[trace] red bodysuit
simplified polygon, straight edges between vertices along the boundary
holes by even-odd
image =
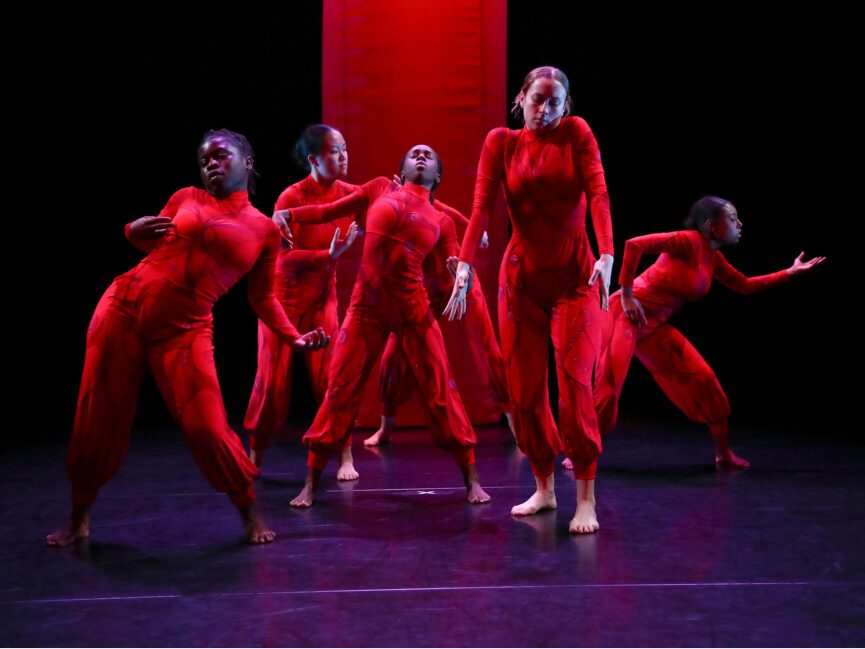
[[[330,223],[298,223],[292,226],[294,249],[280,251],[276,266],[275,284],[277,295],[288,317],[304,332],[321,326],[329,337],[335,337],[338,329],[336,282],[336,262],[330,259],[329,249],[336,227],[345,233],[352,220],[349,216]],[[250,434],[250,446],[260,453],[266,449],[287,419],[290,404],[292,347],[283,342],[260,320],[258,331],[258,363],[255,381],[244,423]],[[290,209],[305,205],[328,204],[355,191],[359,187],[338,180],[329,188],[322,187],[311,175],[285,189],[276,202],[274,210]],[[328,372],[333,346],[306,355],[306,362],[314,395],[319,404],[323,401],[328,379]]]
[[[614,426],[617,418],[618,402],[632,357],[635,353],[671,401],[693,421],[708,424],[715,435],[725,433],[730,410],[728,401],[713,371],[693,346],[668,320],[687,301],[700,300],[708,293],[713,277],[732,290],[744,294],[757,292],[790,278],[787,272],[781,271],[763,276],[748,278],[731,266],[720,252],[712,248],[711,243],[696,230],[645,235],[626,242],[619,282],[624,288],[633,285],[633,294],[643,306],[648,324],[638,327],[631,322],[621,305],[621,290],[611,297],[609,324],[595,388],[595,398],[601,432],[608,433]],[[643,254],[659,254],[657,261],[638,277],[633,278]]]
[[[381,177],[364,185],[363,190],[371,204],[367,215],[362,259],[347,315],[336,341],[326,397],[303,441],[309,448],[309,467],[322,469],[329,456],[341,448],[350,432],[359,407],[361,391],[391,332],[396,333],[402,351],[410,360],[411,371],[421,391],[430,420],[431,433],[438,446],[453,452],[462,467],[473,463],[476,438],[461,401],[448,365],[443,338],[430,306],[423,280],[423,259],[432,252],[445,258],[456,253],[456,234],[451,220],[430,205],[430,192],[415,184],[398,187]],[[342,217],[344,210],[355,210],[358,199],[349,197],[326,207],[306,207],[291,211],[291,223]]]
[[[592,396],[592,373],[599,353],[601,315],[597,287],[587,287],[595,261],[585,229],[585,197],[587,193],[600,254],[613,253],[612,226],[604,174],[597,143],[584,119],[568,116],[552,131],[493,129],[486,138],[479,162],[472,217],[459,257],[470,264],[483,230],[487,227],[500,184],[504,187],[513,234],[505,253],[499,275],[499,324],[515,430],[520,448],[529,457],[536,477],[551,475],[555,456],[564,447],[579,479],[594,479],[601,443]],[[554,344],[560,395],[560,437],[549,404],[547,381],[548,344],[551,336]]]
[[[464,319],[451,321],[445,320],[440,324],[446,341],[450,344],[449,336],[464,340],[467,344],[459,348],[460,353],[468,352],[471,356],[472,366],[488,379],[491,401],[497,406],[499,413],[510,412],[502,353],[495,334],[479,277],[475,275],[472,288],[467,294],[467,311]],[[382,414],[387,417],[395,417],[398,406],[408,401],[417,388],[408,369],[406,357],[400,353],[396,337],[392,334],[382,356],[380,394],[383,406]],[[453,281],[444,259],[432,253],[424,261],[424,282],[430,299],[432,312],[437,317],[442,313],[450,297]],[[452,219],[460,242],[464,235],[469,221],[457,210],[434,200],[434,206]]]
[[[93,504],[100,489],[119,469],[126,452],[143,372],[148,365],[203,474],[217,490],[227,493],[237,507],[254,501],[252,482],[258,471],[249,460],[237,435],[228,426],[213,359],[211,307],[239,278],[248,273],[249,301],[258,315],[288,343],[300,336],[283,311],[273,292],[273,274],[280,238],[277,227],[249,203],[247,191],[238,191],[220,200],[203,190],[190,187],[176,192],[159,215],[173,218],[175,232],[153,243],[150,252],[136,267],[115,279],[98,304],[88,329],[85,363],[67,464],[74,504]]]

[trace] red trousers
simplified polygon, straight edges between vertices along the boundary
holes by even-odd
[[[88,505],[95,501],[99,490],[119,469],[127,451],[142,377],[146,366],[150,366],[157,384],[199,467],[214,488],[229,495],[234,505],[243,506],[255,501],[252,483],[258,471],[248,458],[239,438],[228,426],[213,357],[212,330],[209,325],[178,331],[175,335],[149,340],[123,302],[114,298],[119,288],[113,283],[98,304],[88,330],[85,361],[73,431],[67,457],[67,468],[72,487],[72,499],[75,504]]]
[[[490,383],[489,387],[502,412],[510,412],[504,366],[501,349],[496,338],[484,295],[476,276],[472,288],[467,295],[467,311],[465,317],[452,323],[461,329],[468,345],[460,351],[467,351],[471,355],[473,367],[483,368],[483,376],[489,377]],[[391,417],[395,416],[398,405],[407,402],[417,387],[408,368],[408,359],[401,351],[395,336],[391,334],[382,357],[380,376],[380,395],[383,406],[382,415]],[[442,311],[450,294],[440,304],[434,303],[432,307],[435,316]]]
[[[729,402],[714,372],[690,342],[675,328],[665,321],[647,313],[648,324],[637,328],[628,318],[621,306],[619,293],[610,297],[610,325],[605,335],[604,347],[594,391],[600,429],[605,434],[615,426],[618,412],[618,403],[631,360],[634,355],[644,364],[668,398],[693,421],[708,424],[713,433],[726,432],[726,423],[730,413]]]
[[[533,249],[516,235],[510,242],[504,256],[499,277],[499,325],[517,443],[530,460],[535,476],[545,477],[553,473],[555,456],[563,450],[573,463],[576,477],[580,479],[594,479],[602,446],[592,393],[593,372],[599,355],[603,316],[600,306],[597,287],[589,288],[586,283],[593,263],[584,233],[581,238],[564,235],[560,242]],[[558,430],[550,408],[548,389],[548,351],[551,338],[554,348],[559,390],[559,426]]]
[[[439,447],[452,452],[462,467],[474,464],[475,434],[464,408],[448,365],[445,347],[439,326],[429,309],[421,322],[407,321],[397,326],[384,323],[374,314],[353,306],[348,312],[337,339],[332,345],[334,349],[327,392],[314,421],[302,440],[309,448],[308,465],[321,470],[330,456],[343,447],[354,424],[363,388],[375,363],[379,361],[391,333],[395,333],[394,344],[408,360],[408,371],[417,385],[429,418],[429,428],[435,442]]]
[[[290,346],[278,338],[267,325],[259,320],[258,331],[258,366],[253,388],[243,426],[250,431],[250,446],[258,452],[266,450],[288,418],[291,396],[291,360],[294,352]],[[323,307],[301,314],[290,313],[290,318],[300,331],[310,331],[320,326],[330,337],[335,337],[338,329],[336,294]],[[306,353],[305,359],[314,395],[318,403],[322,403],[327,387],[333,344],[324,349]]]

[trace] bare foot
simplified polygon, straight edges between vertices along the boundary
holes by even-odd
[[[475,463],[470,465],[461,467],[463,477],[467,492],[467,501],[471,504],[484,504],[490,502],[491,498],[483,489],[480,483]]]
[[[596,532],[599,528],[595,507],[596,503],[594,486],[596,480],[577,479],[576,484],[577,506],[575,514],[569,525],[569,532],[575,534],[584,534]]]
[[[277,537],[276,532],[269,528],[258,513],[254,503],[238,508],[244,527],[247,541],[251,544],[263,544],[273,542]]]
[[[523,516],[532,515],[542,511],[556,509],[557,503],[554,491],[537,491],[528,499],[522,503],[511,508],[511,514],[515,516]]]
[[[46,545],[54,547],[64,547],[73,543],[78,540],[89,537],[90,505],[73,505],[73,507],[70,519],[67,525],[51,533],[46,536]]]
[[[305,485],[296,497],[290,501],[290,506],[297,508],[310,508],[314,502],[315,496],[315,492],[309,485]]]
[[[296,497],[290,501],[290,506],[297,508],[310,508],[314,502],[319,480],[322,470],[318,469],[309,468],[304,486]]]
[[[587,500],[579,503],[574,516],[571,520],[569,526],[569,532],[575,534],[585,534],[595,532],[599,530],[599,524],[597,520],[594,503]]]
[[[467,488],[467,501],[471,504],[485,504],[491,502],[491,497],[486,493],[478,482],[474,482],[469,486]]]
[[[91,505],[77,505],[73,504],[73,506],[69,521],[67,525],[46,536],[46,544],[53,547],[64,547],[78,540],[89,537],[89,526]]]
[[[715,462],[718,467],[727,467],[737,469],[745,469],[750,466],[750,462],[739,456],[730,449],[729,448],[724,451],[718,452],[715,458]]]
[[[250,449],[249,458],[256,467],[260,469],[262,465],[263,459],[263,451],[257,451],[254,449]]]
[[[359,474],[354,466],[351,448],[350,445],[343,450],[341,458],[341,463],[337,472],[337,480],[342,481],[351,481],[359,479]]]
[[[557,508],[557,503],[555,495],[555,479],[553,473],[545,477],[534,476],[536,483],[536,491],[529,499],[518,505],[512,507],[511,514],[515,516],[523,516],[532,515],[544,510],[552,510]]]
[[[573,471],[573,464],[569,457],[568,459],[566,456],[561,463],[561,466],[566,470]]]
[[[371,436],[364,440],[363,444],[367,447],[372,447],[386,444],[390,441],[390,437],[393,431],[395,424],[395,417],[383,416],[382,415],[380,428]]]

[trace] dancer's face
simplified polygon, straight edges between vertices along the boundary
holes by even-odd
[[[252,158],[248,156],[243,156],[237,147],[228,138],[217,136],[205,141],[199,150],[199,162],[202,181],[206,190],[215,197],[224,197],[233,192],[246,189],[250,172],[253,167]]]
[[[721,211],[717,218],[709,222],[710,232],[713,240],[723,245],[733,245],[739,242],[741,236],[742,224],[738,217],[737,209],[731,204],[727,204]]]
[[[402,176],[404,181],[423,186],[429,189],[438,184],[441,180],[440,166],[437,154],[431,147],[423,144],[413,146],[407,153],[402,163]]]
[[[309,161],[311,166],[322,180],[332,181],[346,177],[348,168],[348,156],[347,147],[343,136],[339,131],[331,130],[323,137],[321,149],[317,155],[309,155]]]
[[[522,108],[525,125],[531,130],[552,129],[559,125],[565,109],[567,98],[567,93],[563,85],[557,80],[542,77],[535,80],[521,97],[519,103]]]

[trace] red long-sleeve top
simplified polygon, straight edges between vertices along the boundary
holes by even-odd
[[[457,253],[456,231],[452,220],[430,202],[430,191],[411,183],[401,186],[386,178],[379,177],[362,185],[360,189],[341,199],[327,205],[307,205],[291,210],[291,223],[319,223],[361,213],[368,208],[365,218],[361,216],[358,221],[365,221],[365,235],[361,263],[351,302],[352,307],[373,311],[389,320],[419,321],[429,309],[429,301],[424,285],[423,260],[431,252],[444,259]]]
[[[276,333],[289,342],[294,342],[299,336],[274,295],[274,267],[279,248],[280,232],[271,220],[250,204],[247,191],[237,191],[220,200],[202,189],[187,187],[176,192],[158,215],[171,218],[176,228],[169,235],[140,246],[151,251],[135,268],[114,280],[120,287],[116,297],[137,319],[146,335],[152,339],[167,337],[179,331],[211,325],[213,304],[244,275],[248,275],[248,297],[253,310]]]
[[[700,300],[708,293],[713,277],[732,290],[742,294],[754,293],[789,279],[789,274],[784,270],[769,274],[749,278],[729,264],[720,251],[712,248],[711,242],[695,229],[665,233],[651,234],[630,239],[626,242],[619,282],[622,287],[633,286],[633,295],[639,299],[647,313],[665,319],[680,308],[684,302]],[[658,260],[635,279],[635,275],[643,254],[659,254]]]
[[[329,299],[335,299],[336,262],[331,259],[329,249],[336,228],[340,228],[344,237],[351,220],[350,216],[325,223],[295,223],[292,227],[294,246],[292,250],[281,249],[276,266],[278,295],[290,315],[303,313],[312,308],[322,307]],[[310,175],[285,189],[277,199],[274,210],[293,209],[305,205],[330,203],[358,190],[358,186],[337,180],[329,187],[324,187]]]
[[[323,200],[316,205],[307,204],[300,207],[291,209],[291,220],[293,231],[317,223],[328,222],[334,219],[355,215],[360,223],[366,223],[366,209],[378,198],[399,189],[400,185],[384,177],[378,177],[357,188],[354,192],[330,204],[324,204]],[[424,281],[431,300],[435,301],[437,307],[449,294],[451,285],[449,272],[446,267],[446,258],[457,254],[457,249],[443,246],[427,257],[423,264]],[[432,205],[435,210],[447,216],[452,225],[444,227],[449,231],[453,227],[458,241],[465,232],[469,221],[461,212],[435,199]]]
[[[515,236],[525,241],[541,244],[538,250],[542,255],[546,243],[556,244],[564,236],[585,236],[585,213],[580,207],[582,193],[586,193],[600,254],[613,254],[613,238],[608,194],[599,150],[594,136],[586,121],[578,117],[569,117],[562,120],[559,126],[551,132],[541,132],[525,128],[518,130],[499,128],[490,131],[485,140],[479,161],[471,220],[460,250],[460,259],[471,264],[483,231],[488,227],[499,185],[503,184]]]

